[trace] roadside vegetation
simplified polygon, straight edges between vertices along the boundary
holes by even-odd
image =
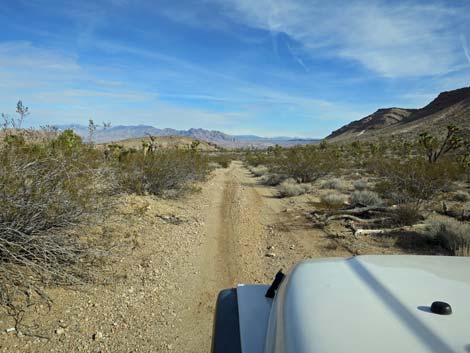
[[[38,303],[52,305],[46,289],[55,286],[72,286],[96,280],[96,269],[114,250],[103,237],[83,236],[77,229],[98,223],[110,213],[119,197],[131,194],[162,198],[175,198],[197,189],[197,183],[206,180],[213,169],[229,167],[232,160],[243,159],[250,172],[262,184],[275,189],[278,198],[303,198],[309,201],[309,221],[312,227],[320,228],[330,237],[354,250],[351,244],[360,243],[363,237],[375,237],[377,241],[402,243],[408,253],[431,253],[453,255],[470,255],[470,143],[467,135],[452,125],[439,137],[423,133],[413,141],[393,139],[343,144],[320,144],[284,148],[277,146],[264,150],[224,151],[201,152],[196,141],[186,148],[162,149],[151,135],[137,148],[114,144],[95,146],[93,136],[99,127],[90,119],[88,138],[82,139],[71,130],[59,131],[51,127],[35,130],[22,128],[30,113],[20,100],[16,106],[16,116],[2,115],[4,121],[0,135],[0,305],[16,322],[15,333],[29,334],[22,323],[25,312]],[[108,122],[102,128],[110,127]]]
[[[260,183],[277,187],[279,197],[299,197],[305,193],[313,206],[309,216],[315,226],[323,229],[335,239],[360,242],[360,237],[374,237],[379,241],[390,242],[390,237],[396,240],[406,238],[406,252],[422,253],[420,247],[426,247],[426,252],[453,255],[468,255],[470,240],[469,224],[470,216],[469,176],[470,170],[470,139],[468,133],[450,125],[439,137],[424,132],[412,141],[393,137],[386,139],[338,144],[321,143],[317,145],[299,146],[287,149],[276,146],[263,151],[247,151],[245,162],[254,176],[261,176]]]
[[[0,135],[0,303],[2,308],[15,319],[17,333],[27,334],[28,330],[20,325],[27,309],[38,303],[52,304],[44,288],[52,286],[71,286],[95,280],[94,269],[111,251],[104,240],[77,236],[76,228],[84,224],[96,224],[111,211],[116,200],[123,194],[154,195],[158,197],[177,197],[195,189],[194,183],[205,179],[214,168],[227,167],[233,157],[227,153],[200,153],[196,142],[185,150],[159,150],[151,137],[138,149],[112,144],[97,149],[93,142],[93,134],[98,127],[90,119],[89,138],[85,141],[71,130],[59,131],[49,127],[38,130],[22,128],[30,111],[21,101],[17,103],[16,116],[2,114],[3,124]]]

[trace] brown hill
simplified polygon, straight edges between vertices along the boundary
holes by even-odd
[[[398,108],[380,109],[375,113],[364,118],[346,125],[330,134],[326,139],[332,142],[374,139],[383,136],[400,135],[415,136],[424,131],[439,134],[444,133],[446,125],[453,124],[465,130],[470,130],[470,87],[468,87],[446,92],[442,92],[439,96],[426,106],[420,109],[406,109]]]

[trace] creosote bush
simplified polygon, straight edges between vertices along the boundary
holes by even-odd
[[[322,177],[327,175],[339,166],[339,161],[334,152],[327,150],[319,150],[316,146],[310,145],[305,146],[297,146],[285,150],[284,153],[274,160],[271,169],[274,172],[285,175],[298,181],[303,183],[312,182]]]
[[[450,251],[455,255],[467,256],[470,255],[470,224],[458,221],[452,218],[435,216],[429,218],[427,222],[427,226],[425,235],[431,239],[437,241],[441,246]]]
[[[166,192],[174,196],[180,194],[175,191],[184,191],[188,183],[203,180],[207,175],[210,169],[207,158],[199,152],[194,150],[161,150],[149,154],[145,154],[141,151],[127,151],[121,154],[113,164],[116,169],[120,187],[125,192],[143,194],[147,193],[157,195],[164,196]]]
[[[223,153],[212,154],[208,156],[209,162],[210,163],[215,163],[219,165],[219,166],[223,168],[227,168],[231,165],[229,164],[237,157],[234,155],[229,153],[221,152]]]
[[[431,199],[437,194],[448,188],[449,183],[457,178],[458,174],[457,165],[444,158],[435,163],[429,163],[425,160],[421,158],[415,158],[404,161],[394,159],[375,161],[373,168],[376,173],[382,177],[382,181],[376,184],[375,191],[397,203],[404,203],[413,202],[418,204]]]
[[[280,197],[287,197],[298,196],[306,193],[311,189],[310,185],[306,184],[301,184],[297,182],[293,179],[287,179],[280,184],[277,189]]]
[[[86,245],[68,235],[66,230],[72,225],[76,224],[86,215],[99,213],[103,208],[103,197],[113,192],[111,172],[105,165],[102,153],[84,144],[78,136],[67,130],[50,142],[38,143],[27,143],[21,134],[7,135],[0,148],[0,256],[2,263],[0,270],[0,302],[14,311],[16,298],[21,297],[26,303],[30,301],[33,293],[43,296],[41,288],[44,285],[78,283],[85,277],[84,261],[91,256]]]
[[[415,205],[405,204],[401,204],[391,212],[391,219],[395,225],[400,226],[410,226],[415,224],[419,222],[422,218],[421,214],[419,210]]]

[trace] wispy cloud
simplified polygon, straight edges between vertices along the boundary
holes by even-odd
[[[336,114],[339,108],[327,101],[289,93],[244,81],[238,78],[206,69],[180,59],[154,52],[109,43],[103,48],[114,53],[124,51],[133,55],[170,64],[172,79],[179,82],[190,80],[189,89],[180,89],[176,94],[164,89],[149,91],[146,86],[140,87],[134,82],[125,82],[128,69],[120,66],[113,68],[109,66],[100,68],[93,66],[91,71],[86,65],[80,64],[80,56],[48,48],[39,47],[27,42],[10,42],[0,44],[0,111],[9,112],[17,99],[22,98],[32,109],[33,114],[30,120],[33,124],[74,122],[83,123],[90,117],[119,124],[139,123],[179,128],[199,127],[229,131],[239,131],[241,126],[256,128],[259,113],[271,114],[274,108],[276,112],[302,109],[303,114],[309,111],[312,116],[322,111],[321,115]],[[192,101],[209,102],[217,104],[214,109],[206,108],[196,108],[187,103]],[[140,74],[151,80],[154,75],[158,78],[162,78],[162,71],[150,72],[147,67],[143,67]],[[201,76],[213,84],[211,89],[200,90]],[[263,127],[263,132],[269,134],[269,124]],[[106,72],[112,72],[111,78]]]
[[[255,2],[250,0],[214,0],[223,6],[228,15],[250,25],[270,31],[283,32],[300,43],[315,56],[323,55],[353,60],[361,64],[366,68],[383,76],[390,77],[422,76],[447,73],[462,63],[458,54],[461,46],[455,36],[455,28],[469,22],[464,10],[470,11],[469,7],[463,10],[443,3],[434,3],[424,4],[417,1],[405,4],[397,2],[373,1],[361,1],[347,2],[335,0],[327,2],[315,2],[303,0],[260,0]]]
[[[465,56],[467,59],[469,66],[470,64],[470,54],[469,50],[468,43],[466,36],[462,34],[460,38],[461,38],[462,48],[464,52]]]
[[[321,136],[349,121],[383,106],[394,105],[420,106],[441,91],[457,88],[470,82],[469,38],[459,34],[468,32],[470,3],[462,1],[420,0],[328,0],[207,0],[201,1],[89,0],[70,2],[65,7],[60,0],[20,0],[8,2],[0,10],[7,38],[25,38],[25,41],[0,42],[0,111],[7,111],[18,98],[23,98],[41,123],[82,122],[89,117],[123,124],[138,123],[185,128],[197,126],[232,131],[249,131],[266,134],[284,131],[297,135]]]

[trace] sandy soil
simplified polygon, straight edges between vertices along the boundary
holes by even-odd
[[[112,216],[102,225],[90,228],[88,235],[104,237],[117,246],[116,254],[109,258],[100,274],[102,281],[72,290],[59,288],[48,290],[55,303],[49,312],[44,306],[35,308],[26,315],[25,323],[49,339],[6,333],[13,324],[8,316],[0,316],[0,352],[210,352],[213,310],[218,292],[222,289],[234,286],[238,283],[269,283],[280,268],[287,270],[300,259],[328,256],[350,256],[353,252],[348,244],[326,235],[323,231],[313,228],[307,216],[311,209],[309,196],[286,199],[276,198],[274,188],[261,186],[239,162],[233,162],[229,168],[216,170],[212,178],[201,186],[201,191],[180,200],[163,200],[147,196],[124,196]],[[398,252],[382,244],[375,246],[372,242],[367,252],[382,253]]]

